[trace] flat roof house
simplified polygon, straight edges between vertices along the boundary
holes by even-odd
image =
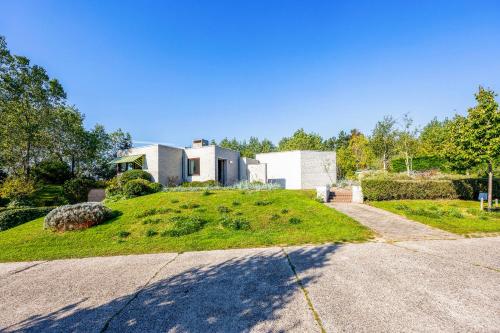
[[[240,152],[214,145],[210,145],[206,139],[194,140],[191,147],[183,148],[174,147],[158,144],[140,147],[135,147],[119,153],[119,157],[113,161],[117,167],[117,172],[121,172],[131,169],[142,169],[151,173],[155,181],[167,186],[174,186],[185,182],[214,180],[225,186],[234,184],[240,181],[258,181],[266,183],[279,183],[283,188],[292,189],[307,189],[323,185],[332,185],[336,183],[336,156],[334,151],[295,151],[257,154],[255,159],[240,156]]]

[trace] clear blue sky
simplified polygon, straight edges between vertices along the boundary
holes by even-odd
[[[26,55],[63,83],[69,98],[86,116],[87,127],[99,122],[111,130],[120,127],[130,132],[135,140],[188,145],[193,137],[221,140],[225,136],[243,139],[251,136],[266,137],[275,141],[301,127],[329,138],[342,129],[358,128],[367,133],[384,114],[398,116],[410,111],[417,124],[423,124],[436,116],[442,118],[463,112],[474,103],[473,94],[481,84],[500,92],[500,1],[288,1],[268,0],[188,1],[40,1],[3,0],[0,4],[0,34],[4,35],[13,53]]]

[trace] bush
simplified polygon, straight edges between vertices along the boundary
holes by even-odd
[[[108,208],[99,203],[87,202],[71,205],[67,205],[59,207],[53,210],[45,217],[44,228],[59,231],[65,231],[85,229],[103,222],[112,217],[114,217],[112,211]]]
[[[72,175],[68,164],[60,160],[56,159],[49,160],[45,160],[41,162],[36,166],[32,169],[32,174],[36,180],[46,184],[50,184],[61,185],[66,181],[72,178]]]
[[[139,169],[133,169],[135,170],[130,170],[126,171],[119,176],[119,180],[122,186],[132,180],[141,179],[152,182],[153,178],[152,176],[149,172]]]
[[[146,180],[142,179],[135,179],[129,181],[124,185],[122,189],[122,193],[127,197],[130,198],[144,195],[149,194],[154,192],[151,185],[152,183]]]
[[[91,179],[82,177],[77,177],[66,181],[63,185],[63,189],[64,195],[69,202],[73,204],[87,201],[89,191],[95,186],[95,181]]]
[[[412,162],[413,170],[416,171],[436,170],[440,170],[445,171],[446,169],[446,161],[440,157],[434,156],[422,156],[413,158]],[[404,158],[399,158],[391,160],[392,171],[397,172],[406,172],[406,164]]]
[[[0,189],[0,196],[9,199],[12,203],[12,201],[20,203],[12,206],[19,206],[30,205],[32,197],[36,190],[35,182],[29,178],[17,177],[11,176],[6,179],[3,183]]]
[[[234,230],[249,230],[250,228],[250,224],[248,220],[241,218],[239,218],[233,219],[227,216],[226,216],[222,218],[221,219],[221,224],[226,228]]]
[[[486,192],[487,186],[487,180],[483,179],[466,178],[460,179],[443,179],[441,180],[427,179],[404,180],[384,178],[368,178],[362,180],[362,188],[364,196],[367,200],[371,200],[375,201],[386,200],[413,199],[454,199],[477,200],[479,192]],[[500,181],[495,179],[494,186],[494,198],[498,197],[500,193]]]
[[[293,217],[289,219],[289,223],[292,224],[299,224],[301,223],[301,219],[296,217]]]
[[[219,185],[219,183],[217,181],[213,180],[209,180],[205,181],[199,181],[185,182],[180,185],[183,187],[214,187]]]
[[[175,216],[170,219],[174,222],[174,227],[171,229],[163,232],[161,236],[165,236],[178,237],[194,233],[202,229],[207,222],[207,221],[198,217]]]
[[[8,229],[30,221],[40,217],[44,216],[54,209],[53,207],[41,207],[37,208],[25,208],[7,209],[0,211],[0,232]]]
[[[218,206],[217,211],[218,209],[218,212],[222,214],[229,213],[231,212],[231,209],[227,208],[229,207],[224,206],[220,205],[222,206]]]

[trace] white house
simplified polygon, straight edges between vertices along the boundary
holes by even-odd
[[[231,185],[243,180],[277,183],[288,189],[308,189],[323,185],[332,185],[336,183],[336,154],[332,151],[293,151],[257,154],[255,159],[243,157],[236,151],[215,145],[209,145],[207,140],[194,140],[191,147],[185,148],[180,148],[157,144],[140,147],[135,147],[119,153],[119,157],[112,162],[116,164],[117,172],[122,172],[129,169],[143,169],[152,174],[154,180],[164,185],[173,186],[184,182],[213,180],[218,182],[222,185]]]

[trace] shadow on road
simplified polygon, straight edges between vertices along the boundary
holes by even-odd
[[[95,307],[82,307],[83,299],[49,314],[31,317],[7,329],[7,331],[40,332],[98,332],[103,330],[112,331],[132,331],[143,332],[147,331],[206,332],[240,332],[253,330],[280,332],[310,326],[310,311],[304,304],[304,297],[284,253],[265,250],[256,254],[234,258],[217,263],[193,267],[182,271],[182,255],[159,273],[157,278],[139,292],[115,299],[105,304]],[[319,276],[307,271],[323,266],[330,255],[338,249],[339,245],[325,246],[289,251],[291,257],[301,262],[301,270],[296,272],[302,276],[302,285],[306,287],[315,281]],[[302,312],[309,315],[301,317]]]

